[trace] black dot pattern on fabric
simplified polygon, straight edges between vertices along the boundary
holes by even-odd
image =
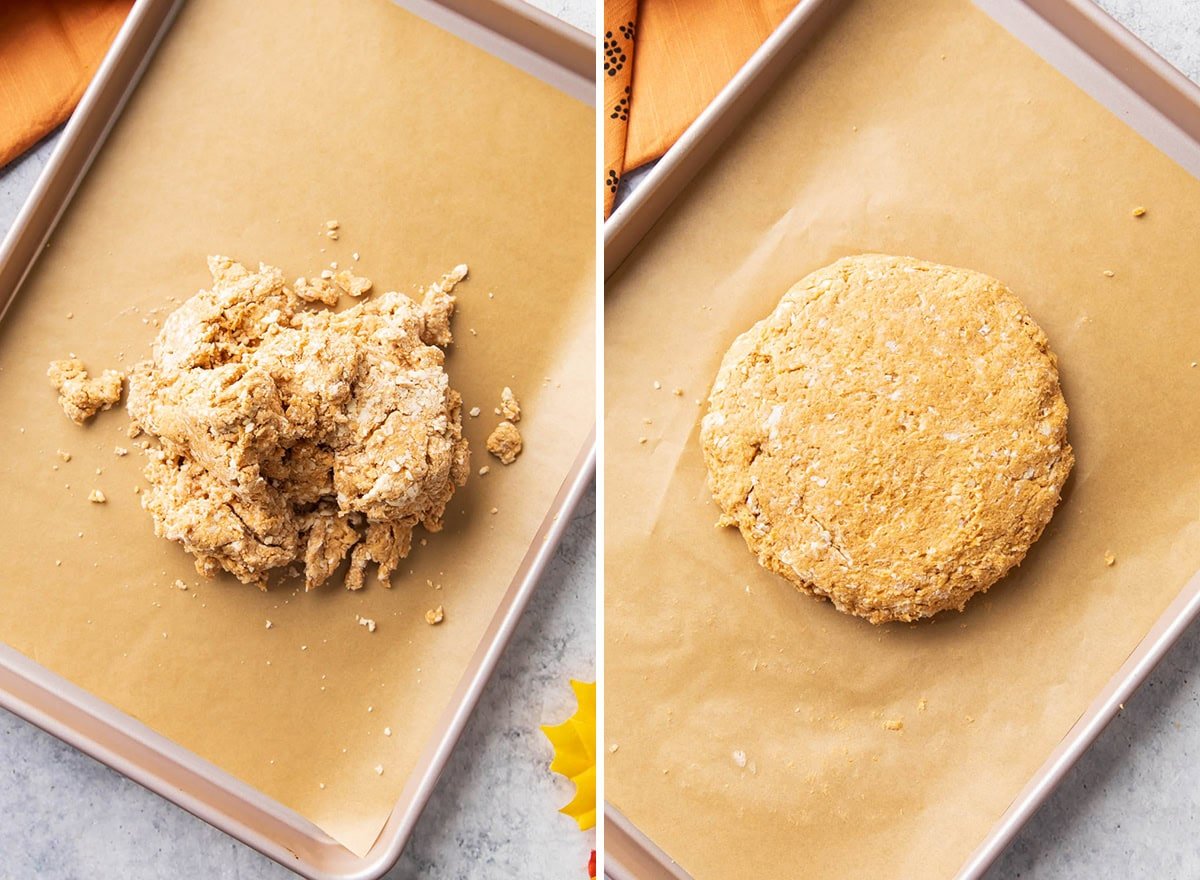
[[[624,68],[628,61],[629,50],[628,45],[632,42],[634,30],[634,22],[629,22],[618,28],[621,38],[616,37],[613,31],[606,31],[603,44],[604,58],[604,71],[607,76],[613,77]]]
[[[620,179],[615,170],[610,169],[607,174],[606,185],[608,187],[609,191],[615,194],[618,188]]]
[[[610,118],[615,120],[628,121],[631,98],[631,87],[627,86],[624,89],[624,95],[617,103],[610,114]]]

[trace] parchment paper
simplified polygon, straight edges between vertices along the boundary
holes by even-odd
[[[1200,563],[1200,367],[1200,309],[1198,305],[1200,185],[979,11],[959,0],[864,0],[845,11],[612,277],[606,295],[606,677],[607,799],[699,880],[774,877],[949,877],[958,868]],[[866,251],[902,254],[978,269],[1005,280],[1028,305],[1059,356],[1077,464],[1053,521],[1021,567],[966,608],[924,624],[877,627],[839,613],[758,567],[736,530],[717,530],[697,438],[700,405],[730,341],[769,311],[794,280],[842,255]]]
[[[360,855],[373,843],[594,421],[594,110],[384,0],[240,3],[233,0],[189,1],[0,331],[0,400],[4,401],[0,505],[0,639],[301,813]],[[378,290],[414,290],[461,261],[470,264],[471,278],[461,286],[447,371],[464,398],[474,469],[492,464],[453,498],[444,532],[418,544],[389,592],[372,581],[358,594],[333,583],[308,596],[288,586],[265,594],[227,578],[204,583],[178,545],[157,539],[136,494],[143,458],[126,438],[123,408],[78,429],[64,417],[44,376],[47,362],[75,351],[95,371],[145,357],[157,329],[152,323],[209,281],[203,260],[209,252],[280,265],[290,277],[313,273],[333,259],[374,279]],[[482,449],[504,384],[522,400],[525,453],[507,469]],[[423,613],[442,603],[444,624],[427,626]],[[342,224],[337,243],[320,234],[329,218]],[[374,634],[355,623],[356,614],[378,621]],[[109,496],[106,505],[88,504],[93,487]]]

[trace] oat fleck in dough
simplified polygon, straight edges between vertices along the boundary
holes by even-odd
[[[509,421],[501,421],[487,439],[486,447],[489,452],[500,460],[502,464],[508,465],[514,462],[522,450],[522,438],[518,429]]]
[[[429,287],[420,303],[391,291],[339,312],[304,307],[302,294],[285,284],[279,269],[264,265],[254,272],[226,257],[209,259],[213,285],[187,300],[167,319],[154,345],[152,359],[133,368],[127,407],[135,425],[159,442],[149,449],[143,505],[153,516],[157,535],[182,543],[204,576],[226,570],[243,582],[264,586],[270,571],[304,560],[307,590],[323,584],[349,554],[348,589],[361,588],[368,563],[378,563],[378,578],[385,584],[410,547],[414,526],[439,531],[445,506],[469,473],[468,445],[461,433],[459,394],[450,387],[442,366],[454,301],[451,291],[466,269]]]
[[[73,358],[53,361],[46,372],[50,382],[59,393],[58,402],[68,417],[78,425],[82,425],[99,411],[109,409],[120,400],[124,376],[120,371],[106,370],[99,376],[89,377],[82,361]]]
[[[700,435],[712,493],[724,513],[719,523],[738,527],[760,563],[804,590],[830,599],[839,610],[878,622],[912,620],[963,607],[971,595],[987,589],[1023,558],[1050,519],[1074,460],[1066,435],[1067,407],[1060,389],[1056,359],[1043,332],[1004,284],[977,272],[899,257],[864,255],[843,259],[802,279],[785,295],[773,313],[738,338],[724,358],[710,396]]]

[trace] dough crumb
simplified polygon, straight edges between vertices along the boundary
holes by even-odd
[[[106,503],[107,499],[103,492],[98,489],[92,489],[88,496],[89,502],[100,504]]]
[[[490,472],[490,467],[485,465],[479,469],[478,473],[480,476],[484,476]]]
[[[1133,217],[1140,217],[1144,216],[1147,212],[1146,208],[1142,206],[1138,206],[1133,208],[1131,213]]]
[[[268,620],[265,621],[265,629],[269,629],[273,628],[274,625],[272,621],[268,619]]]
[[[883,725],[886,730],[893,731],[898,731],[902,730],[904,726],[903,721],[894,719],[890,719],[885,721]]]
[[[376,765],[374,769],[376,774],[381,775],[384,773],[384,767],[381,765]]]
[[[73,358],[51,361],[46,374],[52,385],[59,393],[58,402],[68,417],[77,424],[82,425],[100,411],[110,409],[121,398],[124,374],[118,371],[106,370],[99,376],[89,378],[82,361]]]
[[[476,406],[470,409],[468,415],[473,418],[478,417],[481,413],[480,407]]]
[[[356,622],[361,626],[366,628],[371,633],[375,632],[376,628],[376,624],[375,620],[356,615]]]
[[[176,579],[173,585],[177,590],[183,591],[187,591],[189,588],[186,582],[181,579]]]
[[[519,422],[521,415],[521,411],[520,406],[511,389],[506,385],[502,390],[501,394],[500,413],[504,419],[514,423]]]
[[[128,449],[119,445],[114,448],[114,454],[118,457],[124,457],[128,455]]]
[[[64,462],[70,462],[72,458],[72,453],[59,449],[56,454]]]
[[[918,711],[925,711],[927,707],[927,699],[924,697],[919,698],[918,705],[917,704]]]
[[[1105,269],[1102,274],[1106,277],[1112,278],[1115,274],[1113,270]]]
[[[522,438],[517,428],[510,421],[502,421],[487,439],[486,446],[488,451],[506,465],[513,463],[521,452],[523,447]]]
[[[1113,554],[1111,550],[1106,550],[1103,557],[1104,563],[1107,567],[1111,567],[1115,565],[1116,559],[1115,555]]]
[[[440,624],[444,619],[444,610],[443,606],[439,605],[437,607],[429,610],[425,614],[425,619],[428,624],[433,625]]]
[[[734,750],[731,755],[734,764],[740,768],[745,768],[747,763],[747,757],[745,752],[741,750]]]
[[[392,735],[392,731],[390,727],[385,727],[383,730],[383,734],[386,736],[390,737]]]

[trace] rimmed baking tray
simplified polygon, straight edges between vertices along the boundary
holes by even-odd
[[[978,4],[996,21],[1195,177],[1200,177],[1200,89],[1088,0],[1002,2],[987,0]],[[709,206],[701,196],[678,208],[694,178],[729,161],[722,146],[739,136],[743,156],[751,152],[745,140],[771,123],[755,111],[773,87],[849,4],[834,0],[801,0],[794,11],[612,216],[605,226],[605,276],[611,279],[672,207],[672,235],[679,236],[683,215]],[[1200,612],[1200,576],[1191,576],[1104,686],[1091,694],[1089,703],[956,873],[959,878],[979,878]],[[610,802],[605,809],[605,874],[613,880],[676,880],[690,875]],[[667,429],[663,441],[673,455],[684,434]],[[673,770],[687,770],[686,761],[669,762],[661,753],[658,757]],[[741,217],[747,206],[732,206],[733,217]],[[608,503],[616,497],[610,481]],[[610,691],[609,704],[620,699]],[[666,417],[687,422],[688,416]]]
[[[524,512],[537,524],[512,579],[502,591],[443,711],[379,836],[363,857],[356,855],[299,814],[9,646],[0,644],[0,705],[117,770],[294,871],[313,880],[378,878],[395,863],[478,699],[595,470],[595,434],[579,427],[583,443],[571,457],[562,456],[545,509]],[[80,186],[184,4],[181,0],[138,0],[86,93],[0,251],[0,316],[9,311]],[[480,2],[409,0],[398,5],[589,107],[594,103],[594,48],[590,37],[522,3],[499,0]]]

